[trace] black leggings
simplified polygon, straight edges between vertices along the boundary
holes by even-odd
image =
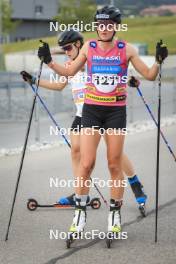
[[[82,116],[81,121],[82,128],[83,127],[97,127],[97,129],[102,128],[106,129],[110,128],[115,129],[121,129],[126,128],[126,106],[108,106],[94,105],[86,104],[84,103]]]

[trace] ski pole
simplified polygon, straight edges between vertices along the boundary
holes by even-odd
[[[157,243],[158,219],[158,211],[159,193],[159,180],[160,156],[160,130],[161,112],[161,78],[162,62],[161,62],[159,66],[159,77],[158,84],[159,88],[158,97],[158,121],[157,138],[157,152],[156,169],[156,197],[155,220],[155,243]]]
[[[53,116],[50,112],[48,108],[43,100],[36,90],[34,86],[32,84],[30,85],[34,93],[36,93],[37,96],[40,102],[45,109],[48,114],[50,118],[58,129],[60,132],[60,127],[56,121]],[[95,183],[93,182],[91,177],[90,176],[91,181],[92,181],[95,188],[101,197],[103,201],[106,205],[107,207],[108,205],[108,203],[104,197]],[[60,134],[70,149],[71,147],[71,146],[69,142],[65,136],[65,134],[64,136],[61,132]]]
[[[40,102],[45,109],[48,114],[50,118],[53,122],[59,131],[61,130],[60,126],[58,124],[51,113],[41,97],[37,92],[37,96]],[[65,134],[64,136],[61,132],[60,134],[63,138],[67,145],[71,148],[71,146],[69,142],[65,136]],[[32,84],[30,85],[34,93],[36,93],[36,90]]]
[[[138,87],[136,87],[139,94],[142,99],[142,100],[144,103],[146,107],[154,122],[157,127],[158,127],[158,124],[154,116],[154,115],[151,110],[144,97],[142,93],[140,88]],[[163,139],[166,145],[169,150],[169,151],[173,157],[175,162],[176,162],[176,156],[173,151],[170,145],[161,129],[160,128],[160,132],[161,136]]]
[[[33,98],[33,101],[31,109],[28,123],[27,128],[26,134],[25,136],[25,140],[23,148],[22,153],[19,170],[18,173],[16,185],[14,195],[11,209],[10,216],[7,229],[5,240],[6,242],[8,239],[9,231],[10,227],[15,204],[18,188],[20,179],[23,166],[24,158],[25,156],[28,139],[31,126],[32,119],[35,105],[36,100],[37,96],[38,86],[39,88],[39,83],[41,75],[43,63],[43,60],[41,60],[40,66],[38,74],[38,79],[37,84],[36,91]]]

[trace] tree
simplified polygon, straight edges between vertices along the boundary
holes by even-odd
[[[16,26],[17,26],[17,22],[12,21],[11,18],[12,13],[12,9],[8,0],[0,0],[1,2],[1,7],[0,5],[1,10],[1,14],[2,18],[1,16],[2,24],[2,35],[6,35],[15,30]]]
[[[58,14],[54,19],[60,23],[58,24],[62,24],[62,23],[67,25],[70,24],[74,24],[78,21],[83,21],[83,23],[91,23],[89,22],[93,21],[93,16],[96,10],[96,6],[95,1],[91,0],[83,0],[85,1],[79,0],[63,0],[59,1],[59,7]]]

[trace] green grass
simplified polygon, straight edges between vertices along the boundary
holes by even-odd
[[[120,32],[116,34],[120,37],[119,38],[127,40],[128,42],[147,43],[149,48],[149,54],[155,54],[155,45],[158,40],[163,39],[168,46],[169,50],[169,54],[176,54],[176,16],[172,16],[170,17],[157,17],[143,18],[139,17],[132,19],[124,19],[123,22],[128,24],[128,32]],[[39,43],[39,39],[31,40],[16,43],[12,43],[3,45],[3,49],[4,53],[16,52],[20,51],[33,50],[37,50]],[[57,41],[56,37],[51,37],[49,38],[41,38],[50,44],[50,46],[57,46]],[[85,38],[85,40],[96,37],[96,32],[88,32],[83,34]]]

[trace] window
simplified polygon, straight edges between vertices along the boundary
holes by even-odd
[[[42,14],[43,12],[43,6],[39,5],[37,6],[35,6],[35,14],[38,15]]]

